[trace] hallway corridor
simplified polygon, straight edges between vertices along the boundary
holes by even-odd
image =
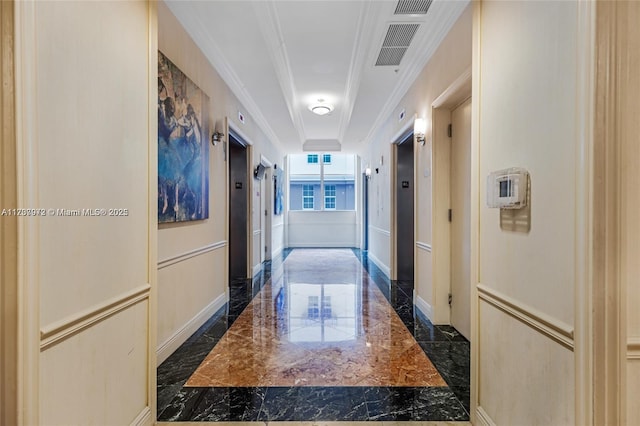
[[[230,303],[218,312],[158,368],[158,420],[163,421],[366,421],[372,420],[463,421],[469,420],[469,342],[449,326],[434,326],[413,307],[413,282],[391,281],[359,250],[343,249],[288,249],[277,261],[265,263],[262,273],[253,280],[230,283]]]

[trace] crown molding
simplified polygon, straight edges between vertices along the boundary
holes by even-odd
[[[365,63],[370,54],[371,44],[367,50],[367,35],[373,34],[375,25],[378,21],[376,14],[372,9],[370,0],[363,3],[361,11],[358,20],[355,39],[352,51],[348,74],[343,97],[344,101],[338,129],[338,140],[343,144],[345,134],[349,126],[363,74]]]
[[[192,4],[188,2],[179,2],[180,7],[178,7],[172,2],[164,2],[183,27],[191,29],[190,35],[211,65],[218,73],[223,80],[229,87],[232,92],[246,109],[248,114],[277,148],[284,152],[284,148],[280,140],[266,118],[265,118],[257,104],[234,70],[229,66],[229,62],[216,42],[206,29],[206,25],[199,19],[199,15]]]
[[[267,45],[270,58],[276,72],[291,119],[298,134],[300,143],[307,139],[304,123],[299,107],[300,103],[298,99],[292,71],[277,10],[276,5],[274,0],[262,2],[254,2],[253,6],[257,16],[265,18],[258,20],[260,30]]]

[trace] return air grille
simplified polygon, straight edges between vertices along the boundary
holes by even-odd
[[[418,14],[426,14],[433,0],[399,0],[394,13],[395,15]]]
[[[382,47],[375,65],[378,66],[398,66],[407,50],[415,34],[419,27],[419,24],[391,24],[388,29],[387,33],[383,42]]]
[[[398,66],[400,63],[407,49],[406,47],[383,47],[380,52],[377,60],[375,66]]]
[[[385,47],[408,47],[420,24],[391,24],[388,29],[387,33],[382,46]]]

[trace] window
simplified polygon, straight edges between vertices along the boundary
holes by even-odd
[[[336,185],[325,185],[325,209],[328,210],[335,210],[336,208]]]
[[[322,153],[310,154],[292,154],[288,156],[289,192],[289,211],[311,210],[316,211],[328,210],[333,211],[355,211],[355,204],[356,156],[349,154]]]
[[[303,195],[302,204],[303,210],[313,210],[314,208],[314,194],[313,185],[303,185]]]

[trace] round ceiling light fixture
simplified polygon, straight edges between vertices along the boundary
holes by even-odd
[[[316,114],[321,116],[329,114],[333,110],[333,106],[329,104],[324,103],[324,99],[318,99],[318,103],[310,105],[309,107],[310,111]]]

